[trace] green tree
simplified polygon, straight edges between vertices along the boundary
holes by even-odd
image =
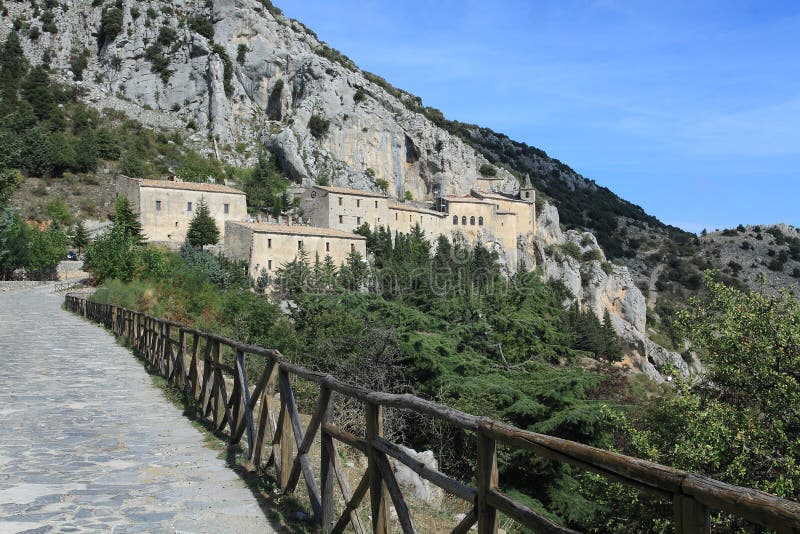
[[[53,222],[53,224],[61,228],[66,227],[72,224],[74,218],[72,213],[67,205],[61,197],[49,201],[46,208],[46,212]]]
[[[257,164],[245,182],[244,189],[247,195],[249,205],[258,208],[268,210],[275,216],[280,215],[283,209],[288,208],[288,205],[284,205],[283,198],[288,182],[278,167],[276,158],[270,152],[261,152],[258,157]]]
[[[677,312],[677,322],[694,350],[698,351],[706,369],[700,379],[689,384],[678,381],[674,393],[660,396],[631,412],[625,452],[688,471],[705,474],[729,483],[754,488],[796,501],[800,496],[800,372],[800,301],[787,293],[772,295],[759,291],[744,292],[721,283],[712,274],[706,273],[708,297],[689,299],[687,309]],[[652,510],[647,502],[620,495],[618,501],[610,500],[608,509],[616,509],[620,516],[640,516],[644,525],[652,521]],[[720,532],[750,532],[748,528],[724,516],[714,517]],[[629,525],[628,531],[640,531],[635,525]],[[608,496],[614,493],[601,490],[598,494]]]
[[[187,241],[193,246],[202,249],[207,245],[213,245],[218,243],[220,235],[219,229],[214,218],[210,214],[209,209],[203,197],[198,201],[197,209],[190,223],[186,236]]]
[[[139,261],[138,246],[136,240],[125,232],[125,228],[116,223],[99,235],[86,249],[84,264],[84,268],[91,273],[94,279],[101,282],[107,279],[116,279],[124,281],[131,281],[134,277]]]
[[[341,267],[339,271],[339,281],[344,287],[352,291],[357,291],[365,286],[369,272],[368,268],[362,256],[357,250],[353,249],[348,255],[346,261]]]
[[[179,177],[187,181],[205,183],[209,178],[222,175],[222,168],[218,161],[206,158],[190,149],[183,157],[181,162],[175,169],[175,174]]]
[[[128,200],[125,196],[121,195],[117,197],[116,202],[113,226],[124,236],[131,239],[135,245],[143,244],[145,238],[142,232],[142,226],[138,216],[132,209]]]
[[[21,176],[16,170],[7,168],[0,167],[0,212],[5,208],[14,192],[15,192],[22,180]]]
[[[16,211],[9,208],[0,211],[0,275],[4,279],[10,278],[13,272],[27,265],[29,256],[29,243],[31,228],[24,222]]]
[[[51,227],[44,231],[32,229],[29,242],[29,255],[26,267],[37,279],[53,279],[57,277],[56,268],[59,262],[64,259],[69,246],[67,237],[61,229],[51,224]]]
[[[91,130],[87,130],[82,132],[75,147],[74,166],[75,170],[82,172],[87,172],[96,171],[100,152],[96,134]]]
[[[83,220],[78,220],[74,228],[71,242],[73,247],[77,248],[79,255],[88,246],[91,240],[89,232]]]
[[[136,178],[145,178],[149,173],[148,166],[144,161],[143,155],[134,150],[128,150],[119,162],[119,172],[124,175]]]

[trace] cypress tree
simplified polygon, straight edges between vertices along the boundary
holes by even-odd
[[[186,237],[187,241],[193,246],[201,249],[207,245],[212,245],[218,243],[220,235],[219,230],[214,219],[210,214],[208,207],[203,197],[198,203],[197,210],[190,224]]]
[[[132,238],[136,245],[144,243],[144,236],[142,232],[142,227],[138,217],[133,211],[127,198],[122,195],[117,197],[114,219],[114,227],[118,229],[125,237]]]
[[[90,236],[88,231],[83,220],[79,220],[75,225],[74,232],[72,238],[72,245],[78,250],[79,254],[86,248],[90,241]]]

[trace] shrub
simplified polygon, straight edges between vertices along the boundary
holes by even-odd
[[[244,65],[246,59],[246,55],[248,51],[248,48],[246,44],[243,43],[238,45],[237,50],[237,61],[240,65]]]
[[[583,257],[580,247],[577,243],[570,242],[566,242],[558,245],[558,249],[564,254],[572,257],[579,261],[581,261]]]
[[[123,14],[122,10],[116,7],[104,8],[101,14],[101,26],[98,35],[98,48],[102,48],[106,44],[112,42],[122,30],[123,22]]]
[[[602,252],[597,248],[591,248],[582,254],[582,261],[588,262],[591,261],[602,261],[603,257],[602,256]]]
[[[213,25],[209,19],[201,15],[197,15],[189,18],[189,28],[193,31],[205,37],[211,41],[214,37],[214,29]]]
[[[139,18],[141,13],[139,8],[135,6],[131,6],[129,10],[131,17],[134,21],[138,19]]]
[[[70,58],[70,68],[73,73],[76,80],[83,80],[83,73],[88,65],[88,60],[89,52],[85,48],[79,52],[73,51]]]
[[[219,56],[223,63],[223,85],[224,91],[227,97],[231,97],[235,91],[232,83],[233,73],[233,65],[225,49],[221,45],[215,44],[212,47],[212,51]]]
[[[311,116],[308,122],[308,127],[311,133],[316,139],[320,139],[326,135],[329,129],[330,121],[319,115],[315,113],[311,115]]]
[[[167,47],[173,44],[177,39],[177,34],[176,30],[168,26],[162,26],[159,31],[157,38],[157,43],[163,47]]]
[[[360,87],[358,87],[355,93],[353,99],[355,104],[356,103],[357,104],[365,100],[367,96],[367,93]]]
[[[487,163],[485,163],[480,166],[479,171],[482,176],[487,177],[496,176],[497,172],[495,167]]]

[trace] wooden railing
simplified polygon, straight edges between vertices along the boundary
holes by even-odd
[[[800,504],[759,491],[735,486],[709,478],[570,441],[523,430],[483,417],[478,417],[413,396],[368,391],[287,362],[278,351],[249,345],[114,305],[96,303],[75,295],[66,295],[67,309],[108,327],[143,356],[148,366],[194,397],[201,414],[216,430],[226,433],[231,444],[238,444],[246,437],[248,457],[253,466],[271,466],[283,493],[293,493],[303,477],[313,515],[326,532],[342,532],[349,524],[357,534],[367,530],[356,510],[369,492],[372,533],[389,532],[390,515],[389,502],[393,504],[403,533],[416,532],[404,497],[388,461],[389,457],[407,466],[434,485],[470,504],[470,511],[451,532],[464,534],[477,522],[479,534],[497,533],[499,511],[538,533],[574,533],[502,493],[498,485],[497,445],[530,451],[546,459],[561,461],[672,501],[677,533],[710,533],[709,510],[720,510],[780,533],[800,533]],[[475,486],[467,485],[410,457],[402,448],[382,437],[382,413],[385,408],[407,410],[454,425],[474,434],[477,441]],[[357,436],[334,424],[334,395],[357,400],[364,405],[364,436]],[[347,444],[367,456],[367,471],[353,490],[340,463],[336,442]],[[292,384],[292,376],[312,382],[319,387],[316,407],[307,425],[303,428]],[[249,385],[245,362],[248,355],[263,356],[265,363],[254,386]],[[317,433],[321,432],[320,483],[315,478],[310,457],[311,446]],[[336,485],[344,501],[343,513],[335,517]],[[224,363],[222,354],[229,349],[234,356],[232,365]],[[231,392],[226,384],[226,374],[233,383]]]

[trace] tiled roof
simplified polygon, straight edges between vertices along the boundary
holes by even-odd
[[[245,195],[243,191],[221,184],[186,182],[171,181],[169,180],[162,180],[144,179],[139,181],[141,187],[148,187],[187,190],[205,192],[239,194]]]
[[[286,235],[301,235],[327,237],[361,240],[365,240],[365,237],[357,234],[334,229],[310,226],[263,223],[235,222],[229,221],[228,223],[242,226],[250,229],[257,233],[279,234]]]
[[[387,194],[365,190],[348,188],[316,185],[313,187],[332,193],[350,195],[369,197],[386,198]]]
[[[446,213],[419,207],[403,203],[390,202],[388,206],[391,209],[406,211],[411,211],[420,213],[429,214],[433,216],[438,216],[443,217],[447,215]]]

